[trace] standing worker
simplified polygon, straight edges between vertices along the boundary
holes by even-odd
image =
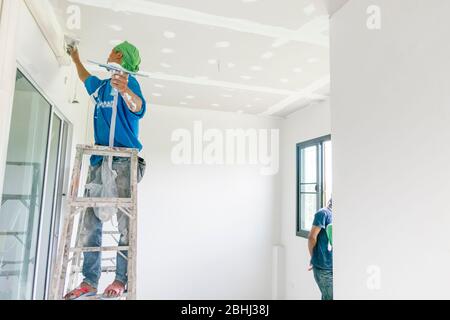
[[[84,84],[88,92],[95,100],[94,124],[95,140],[96,145],[109,146],[110,130],[113,111],[113,89],[117,90],[119,94],[117,105],[117,115],[115,129],[114,147],[120,147],[142,149],[142,145],[139,139],[139,122],[143,117],[146,111],[146,102],[142,94],[140,85],[134,76],[126,74],[114,74],[112,78],[103,80],[91,75],[82,64],[79,55],[78,49],[74,48],[70,52],[72,59],[76,66],[79,77]],[[101,252],[83,252],[84,257],[82,272],[84,280],[77,288],[66,294],[65,299],[72,300],[96,295],[101,272]],[[116,63],[131,72],[138,72],[141,61],[138,49],[130,43],[125,41],[114,48],[109,55],[108,63]],[[104,290],[103,297],[108,298],[119,298],[126,291],[127,281],[127,251],[117,252],[116,263],[116,276],[114,281]],[[88,208],[85,214],[83,229],[85,235],[82,242],[83,247],[102,247],[102,222],[96,215],[93,208]],[[119,198],[130,198],[130,159],[114,157],[112,165],[112,169],[117,172],[116,182]],[[92,183],[101,184],[101,171],[103,156],[91,156],[87,184]],[[117,216],[120,237],[119,246],[128,246],[128,217],[118,209]],[[145,169],[145,161],[139,158],[138,181],[142,179]],[[85,190],[85,195],[89,197],[89,191]]]
[[[333,255],[331,243],[331,233],[327,234],[327,231],[332,223],[332,200],[330,199],[326,208],[320,209],[315,215],[312,228],[308,238],[308,247],[311,257],[310,270],[313,270],[315,280],[322,294],[322,300],[333,300]]]

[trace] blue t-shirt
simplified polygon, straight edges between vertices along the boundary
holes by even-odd
[[[323,208],[316,213],[314,218],[313,225],[314,226],[321,228],[321,230],[318,235],[317,240],[316,246],[314,248],[311,263],[315,268],[326,270],[332,270],[333,268],[332,251],[328,251],[328,237],[326,233],[326,227],[332,223],[332,212],[327,208]]]
[[[135,148],[142,151],[142,145],[139,139],[139,121],[144,115],[146,111],[146,102],[142,94],[139,83],[134,77],[130,75],[128,85],[132,92],[141,98],[142,102],[142,108],[138,113],[134,113],[129,109],[121,95],[119,94],[117,110],[114,145],[116,147]],[[85,82],[85,86],[89,95],[92,95],[96,103],[94,114],[94,124],[95,144],[109,147],[109,141],[113,101],[111,79],[101,80],[94,76],[89,76]],[[102,156],[91,156],[91,165],[97,165],[102,161]]]

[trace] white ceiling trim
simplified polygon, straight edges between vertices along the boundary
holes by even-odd
[[[329,47],[329,37],[325,35],[325,32],[329,31],[329,20],[327,16],[319,16],[304,25],[295,32],[304,39],[311,38],[308,40],[303,41],[321,46]],[[279,47],[288,43],[294,40],[291,38],[279,38],[274,42],[273,47]]]
[[[274,94],[286,96],[290,96],[296,94],[296,91],[287,90],[271,88],[272,87],[256,86],[246,85],[238,83],[199,78],[193,77],[189,77],[177,75],[173,75],[159,72],[154,73],[142,71],[140,73],[144,74],[150,78],[156,80],[163,80],[179,82],[189,84],[209,86],[242,90]],[[88,64],[87,69],[92,72],[105,73],[105,74],[109,73],[102,68],[94,65]]]
[[[314,82],[309,86],[305,88],[301,91],[292,95],[271,107],[260,115],[270,116],[280,112],[290,105],[298,101],[309,99],[316,94],[313,93],[330,84],[330,75],[322,78]]]
[[[240,113],[237,111],[234,113],[240,116],[260,117],[269,119],[282,120],[286,118],[278,116],[274,115],[271,115],[255,114],[244,112]],[[182,107],[169,105],[159,104],[152,104],[150,110],[159,109],[176,108],[174,109],[186,110],[186,108]],[[230,114],[230,112],[228,111],[212,109],[201,109],[203,110],[207,110],[213,112],[217,112]]]
[[[323,34],[324,28],[328,28],[328,24],[329,20],[327,15],[317,17],[297,30],[292,30],[281,27],[266,25],[243,19],[230,18],[201,12],[189,9],[142,0],[68,0],[68,2],[121,12],[125,12],[166,18],[198,24],[223,28],[235,31],[253,34],[270,37],[275,39],[274,46],[277,47],[291,41],[302,42],[325,47],[329,47],[329,40],[327,36]]]

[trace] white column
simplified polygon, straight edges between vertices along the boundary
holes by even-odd
[[[284,250],[283,246],[279,245],[274,245],[272,248],[272,300],[282,300],[284,297],[284,291],[283,293],[284,285],[283,286],[284,279]]]
[[[0,0],[0,47],[3,50],[0,56],[0,198],[2,194],[3,183],[7,153],[12,107],[15,85],[16,67],[16,37],[17,23],[19,14],[19,10],[21,2],[16,0]]]

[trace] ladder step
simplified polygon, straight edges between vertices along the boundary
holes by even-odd
[[[122,207],[129,208],[133,207],[133,203],[132,199],[128,198],[77,198],[77,199],[69,202],[69,205],[73,207],[83,207],[87,208],[92,207],[92,208],[97,207]]]
[[[119,235],[121,234],[120,231],[102,231],[102,235]],[[88,232],[80,232],[80,235],[85,236],[91,234]]]
[[[109,156],[122,157],[126,157],[130,158],[133,155],[138,153],[138,149],[123,148],[115,147],[113,148],[105,146],[95,146],[83,145],[79,145],[77,148],[82,151],[84,155],[90,155]]]
[[[118,231],[102,231],[102,235],[112,235],[110,236],[116,235],[120,236],[122,234]],[[90,234],[90,232],[80,232],[80,236],[86,236]]]
[[[122,234],[118,231],[102,231],[102,234],[107,235],[119,235]]]
[[[116,259],[115,255],[114,257],[110,257],[104,258],[104,256],[101,260],[102,262],[107,261],[112,262],[110,263],[114,263],[114,262]],[[85,259],[82,257],[80,257],[81,261],[82,261]]]
[[[110,299],[104,298],[102,294],[98,294],[94,296],[87,297],[83,297],[82,301],[83,300],[120,300],[125,299],[129,296],[127,295],[129,294],[125,293],[120,296],[120,297],[112,299]]]
[[[101,272],[104,273],[109,273],[116,272],[116,267],[114,266],[105,266],[101,268]],[[75,267],[73,271],[72,269],[72,273],[81,273],[83,268]]]
[[[69,252],[94,252],[113,251],[127,251],[129,250],[129,246],[107,246],[103,247],[77,247],[71,248],[70,247]]]

